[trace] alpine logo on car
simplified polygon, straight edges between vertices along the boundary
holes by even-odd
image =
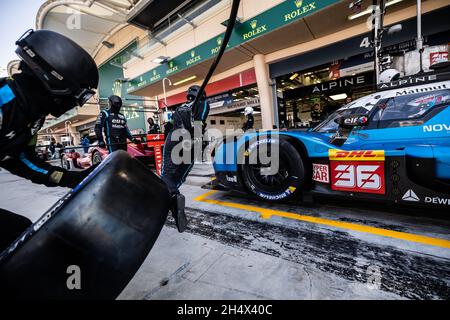
[[[317,164],[313,163],[313,172],[312,179],[317,182],[325,183],[329,183],[329,166],[325,164]]]
[[[336,160],[369,161],[385,161],[385,155],[383,150],[358,150],[346,151],[342,150],[330,149],[329,152],[329,160]]]
[[[404,201],[419,202],[420,200],[420,199],[415,192],[411,189],[410,189],[403,195],[402,200]]]
[[[384,162],[380,162],[336,162],[332,161],[331,166],[332,190],[369,193],[380,194],[385,194]]]

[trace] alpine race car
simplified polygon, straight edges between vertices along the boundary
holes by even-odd
[[[217,145],[213,154],[216,179],[213,183],[213,188],[239,191],[249,193],[263,200],[274,201],[296,198],[306,200],[314,199],[314,195],[326,195],[365,200],[377,200],[386,203],[398,203],[449,208],[450,204],[450,81],[440,81],[436,75],[397,80],[384,85],[387,90],[377,92],[354,101],[340,108],[317,127],[305,132],[299,130],[254,132],[225,138]]]

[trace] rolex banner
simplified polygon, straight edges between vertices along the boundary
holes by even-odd
[[[338,2],[338,0],[289,0],[283,2],[276,6],[235,27],[234,31],[227,47],[227,50],[266,34],[286,25],[296,21]],[[174,58],[167,63],[151,70],[132,80],[128,83],[127,92],[130,93],[144,87],[156,82],[167,76],[177,73],[194,65],[212,58],[217,54],[222,43],[223,38],[222,34]]]

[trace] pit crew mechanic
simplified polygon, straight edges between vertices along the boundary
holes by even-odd
[[[164,149],[162,173],[161,177],[168,187],[172,200],[172,212],[179,232],[183,232],[186,228],[187,222],[184,210],[185,197],[179,192],[179,188],[191,170],[197,155],[194,154],[195,147],[193,139],[189,142],[190,150],[182,150],[191,152],[190,158],[190,162],[178,164],[172,159],[173,155],[172,152],[179,143],[183,143],[182,136],[178,139],[173,137],[176,130],[186,130],[190,135],[190,137],[194,137],[194,129],[196,125],[201,125],[201,133],[203,134],[206,127],[206,121],[210,108],[209,104],[206,99],[206,94],[202,94],[196,107],[193,105],[196,97],[200,90],[200,86],[194,85],[189,88],[187,92],[187,102],[178,107],[173,114],[173,126],[167,135]]]
[[[122,99],[115,95],[113,95],[108,98],[109,109],[101,111],[97,119],[95,127],[95,131],[97,138],[99,147],[103,148],[107,147],[109,152],[111,153],[117,150],[122,150],[127,151],[127,146],[126,142],[127,138],[136,143],[137,141],[131,133],[127,125],[127,121],[124,115],[120,111],[122,104]],[[106,137],[107,144],[104,142]]]
[[[244,114],[246,118],[246,120],[242,128],[243,131],[245,132],[249,130],[252,130],[254,126],[254,115],[253,117],[254,109],[251,107],[246,107],[244,111]]]
[[[35,146],[37,142],[37,133],[43,125],[46,116],[50,114],[57,117],[77,106],[82,106],[96,93],[92,90],[97,88],[99,78],[96,64],[87,52],[71,40],[57,33],[45,30],[35,31],[29,30],[16,42],[17,46],[16,52],[21,59],[20,67],[21,73],[16,74],[9,78],[0,79],[0,166],[14,174],[32,181],[49,187],[58,186],[73,188],[91,172],[93,168],[80,172],[69,172],[60,167],[52,166],[38,159],[35,153]],[[30,225],[31,221],[26,218],[0,208],[0,251],[4,249]]]

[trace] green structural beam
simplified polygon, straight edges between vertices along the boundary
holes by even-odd
[[[227,47],[228,50],[296,21],[338,2],[340,0],[287,0],[276,6],[235,27],[233,34]],[[152,84],[160,80],[165,77],[175,74],[192,66],[212,58],[218,53],[223,37],[223,33],[186,52],[174,58],[166,63],[151,70],[131,80],[127,85],[127,92],[131,93],[144,87]]]

